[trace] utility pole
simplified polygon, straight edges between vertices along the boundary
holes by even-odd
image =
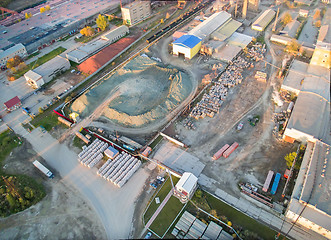
[[[276,28],[276,26],[278,18],[279,12],[279,8],[278,8],[275,21],[274,26],[273,25],[272,31],[275,32]]]

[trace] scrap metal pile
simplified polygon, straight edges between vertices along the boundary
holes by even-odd
[[[254,66],[253,62],[262,60],[264,56],[262,55],[266,52],[265,46],[259,45],[257,44],[247,49],[246,55],[239,56],[234,60],[214,83],[211,87],[208,93],[204,94],[200,102],[197,103],[190,113],[189,116],[196,119],[203,118],[206,116],[213,117],[219,110],[223,102],[226,98],[229,88],[233,87],[241,83],[243,79],[243,71],[248,68]]]

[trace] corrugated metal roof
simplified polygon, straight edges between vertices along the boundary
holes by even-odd
[[[177,45],[181,45],[188,48],[192,48],[196,46],[197,44],[201,42],[201,40],[200,38],[193,35],[183,35],[183,36],[174,41],[173,45],[174,44]]]
[[[276,13],[275,12],[274,10],[270,9],[266,10],[257,18],[257,19],[253,24],[253,26],[262,27],[260,28],[265,28],[270,22],[274,17]]]
[[[105,155],[109,156],[107,157],[111,157],[111,158],[115,156],[120,152],[111,146],[110,146],[104,151]]]
[[[228,13],[224,11],[220,11],[222,12],[215,13],[206,20],[190,31],[189,34],[194,35],[201,38],[203,41],[206,37],[207,39],[214,31],[225,23],[231,18],[231,14]]]
[[[21,102],[19,98],[16,96],[3,104],[9,109],[17,104]]]
[[[23,49],[25,49],[24,45],[20,43],[18,44],[17,44],[10,48],[4,51],[0,52],[0,59],[6,57],[11,54]]]
[[[230,36],[243,24],[233,19],[230,20],[230,21],[223,25],[219,28],[212,34],[212,38],[214,38],[220,41],[223,41],[230,37]]]
[[[206,239],[217,239],[217,238],[222,230],[222,227],[215,223],[216,222],[211,221],[207,227],[206,232],[205,230],[203,237],[201,238]]]
[[[101,39],[108,40],[108,41],[112,39],[114,37],[112,36],[117,36],[122,34],[126,32],[128,33],[129,32],[129,28],[125,25],[123,25],[115,29],[108,31],[107,33],[102,36],[101,35]]]

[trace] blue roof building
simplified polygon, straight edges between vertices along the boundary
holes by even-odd
[[[183,35],[183,36],[179,38],[173,42],[173,54],[179,56],[181,55],[188,59],[192,59],[199,51],[201,47],[201,40],[200,38],[193,35]]]

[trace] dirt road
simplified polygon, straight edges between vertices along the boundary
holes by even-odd
[[[57,175],[61,176],[62,181],[77,189],[91,206],[101,221],[106,232],[108,239],[126,239],[130,237],[133,213],[135,208],[135,201],[140,194],[145,182],[148,177],[148,173],[142,168],[138,170],[130,180],[120,189],[108,182],[97,176],[96,169],[89,169],[77,163],[77,154],[72,151],[65,145],[61,144],[47,133],[43,134],[37,129],[29,133],[20,125],[17,120],[10,122],[8,114],[4,120],[13,128],[15,132],[26,138],[31,144],[34,150],[43,157],[51,168],[57,171]],[[11,114],[23,114],[18,111]],[[20,119],[18,117],[10,116],[14,119]]]

